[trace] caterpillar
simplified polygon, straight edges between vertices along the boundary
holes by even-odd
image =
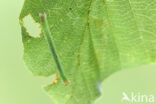
[[[44,34],[44,37],[47,42],[51,53],[55,62],[60,76],[64,83],[64,85],[66,85],[70,84],[70,82],[67,78],[64,72],[64,70],[61,63],[55,47],[55,46],[52,34],[49,27],[47,17],[45,13],[43,14],[40,13],[39,16],[41,20],[42,33]]]

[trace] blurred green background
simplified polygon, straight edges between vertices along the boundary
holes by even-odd
[[[43,89],[42,86],[47,83],[50,83],[51,79],[50,78],[34,77],[31,73],[26,67],[22,59],[23,49],[21,38],[20,28],[18,19],[24,0],[0,0],[0,104],[52,104],[52,102],[50,98]],[[128,70],[124,70],[114,74],[110,77],[105,80],[103,84],[102,82],[103,95],[98,99],[96,104],[122,104],[121,100],[122,96],[122,92],[132,93],[130,92],[132,92],[144,94],[153,94],[156,98],[156,64],[151,64],[153,65],[148,65]]]

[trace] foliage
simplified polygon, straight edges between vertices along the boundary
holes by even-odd
[[[55,45],[66,75],[67,75],[71,83],[70,85],[66,86],[63,85],[61,80],[57,80],[56,84],[51,84],[45,87],[46,90],[50,95],[56,104],[91,104],[100,94],[99,88],[100,82],[113,73],[122,69],[124,69],[154,62],[156,59],[156,17],[156,5],[155,0],[25,0],[25,1],[20,17],[20,22],[27,15],[31,14],[36,22],[40,23],[39,13],[46,13],[48,20],[50,29],[54,38]],[[22,36],[24,47],[24,59],[28,68],[32,71],[34,75],[47,76],[53,75],[58,71],[55,64],[43,35],[41,33],[41,36],[36,38],[31,36],[21,22]]]

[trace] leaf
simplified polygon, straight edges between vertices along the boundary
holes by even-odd
[[[56,47],[57,52],[66,74],[71,82],[71,84],[67,86],[63,85],[61,80],[58,80],[56,84],[51,84],[45,87],[46,90],[50,95],[56,104],[91,104],[100,94],[99,86],[100,82],[106,78],[113,73],[122,69],[124,69],[150,63],[155,62],[156,58],[156,16],[156,1],[152,0],[25,0],[25,1],[20,17],[22,33],[22,37],[24,46],[24,59],[28,68],[32,71],[34,75],[47,76],[53,75],[58,71],[55,64],[43,35],[38,38],[31,37],[24,26],[22,20],[26,16],[31,14],[36,22],[40,23],[39,13],[46,13],[48,18],[49,26],[53,36]]]

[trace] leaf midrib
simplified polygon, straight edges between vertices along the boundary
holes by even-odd
[[[87,22],[85,23],[85,29],[84,29],[84,32],[82,32],[82,39],[80,44],[80,47],[79,47],[79,52],[78,52],[78,55],[80,55],[81,49],[84,41],[85,33],[88,27],[89,28],[89,22],[90,22],[90,11],[91,11],[93,4],[95,0],[91,0],[91,2],[89,8],[88,8],[88,16],[87,16]],[[69,98],[65,104],[67,104],[69,100],[73,97],[75,97],[73,95],[74,94],[74,88],[72,88],[72,93],[71,93],[71,97]],[[78,60],[78,66],[81,66],[79,65],[80,64],[80,56],[77,56],[77,60]],[[74,77],[75,76],[74,79],[76,79],[77,74],[75,72],[76,71],[76,68],[74,72],[75,73]],[[82,73],[82,75],[81,75],[83,77],[83,79],[86,79],[84,78],[85,76],[83,75],[83,71],[81,71],[81,69],[80,70],[81,73]],[[86,84],[87,89],[89,89],[88,85],[87,85],[87,83]],[[89,93],[91,95],[89,96],[91,98],[92,95],[91,93]],[[78,67],[77,69],[79,69]],[[95,57],[96,57],[96,56]],[[76,84],[77,84],[77,83]],[[90,92],[90,91],[89,91]]]

